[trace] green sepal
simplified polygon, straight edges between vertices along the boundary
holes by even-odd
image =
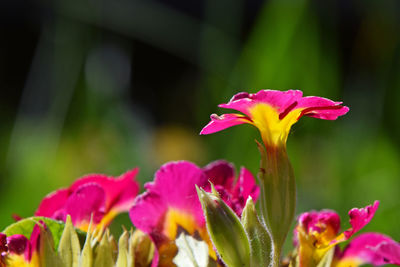
[[[53,239],[52,234],[48,227],[44,226],[39,223],[36,224],[39,226],[40,230],[39,239],[40,237],[39,245],[40,243],[38,250],[39,256],[40,266],[61,266],[61,263],[59,258],[54,248],[54,243]]]
[[[135,267],[132,265],[132,261],[128,261],[128,257],[129,256],[128,252],[129,242],[129,234],[125,229],[123,233],[120,237],[118,243],[118,255],[116,265],[116,267]],[[131,264],[129,265],[128,266],[128,262]]]
[[[241,217],[241,221],[244,228],[250,241],[250,263],[251,267],[265,266],[269,266],[271,259],[271,239],[267,231],[265,226],[261,223],[257,215],[257,212],[253,201],[250,196],[247,200],[245,208],[243,210]]]
[[[223,262],[229,267],[243,267],[250,266],[250,247],[248,238],[244,229],[237,215],[226,205],[217,192],[211,183],[212,193],[208,193],[196,186],[197,191],[202,207],[206,220],[207,228],[212,241],[218,252]]]
[[[94,266],[99,267],[107,267],[114,266],[113,253],[115,245],[113,243],[113,239],[110,238],[109,231],[105,231],[107,232],[103,235],[101,240],[99,244],[95,247],[94,254]]]
[[[62,263],[66,267],[78,267],[81,248],[78,236],[72,222],[70,215],[67,216],[65,227],[62,235],[60,241],[58,248],[58,253]]]

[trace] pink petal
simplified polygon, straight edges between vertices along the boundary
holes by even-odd
[[[145,185],[147,191],[138,197],[129,212],[131,220],[136,227],[149,234],[155,231],[160,231],[160,224],[169,207],[186,212],[194,216],[199,225],[204,225],[204,220],[201,206],[196,193],[195,185],[202,186],[206,185],[208,182],[206,177],[201,169],[192,163],[185,161],[178,161],[165,164],[156,172],[154,181]],[[152,239],[158,239],[153,234]]]
[[[227,128],[237,125],[250,122],[249,118],[243,115],[237,114],[224,114],[220,116],[219,116],[215,114],[210,115],[211,121],[201,130],[200,134],[211,134],[216,132],[221,131]]]
[[[373,205],[372,206],[370,205],[360,209],[354,208],[349,211],[350,223],[352,227],[344,232],[345,239],[349,239],[352,235],[360,230],[366,225],[368,224],[373,217],[379,205],[379,201],[375,201]]]
[[[307,116],[315,118],[323,119],[328,120],[334,120],[341,116],[346,114],[349,110],[349,108],[345,106],[341,106],[342,102],[335,102],[326,98],[313,96],[308,96],[310,97],[305,97],[300,100],[298,104],[297,108],[306,108],[302,112],[300,116]]]
[[[128,211],[130,207],[133,203],[136,196],[139,191],[139,185],[135,178],[138,172],[138,168],[136,168],[123,174],[117,178],[109,177],[105,175],[99,174],[91,174],[79,179],[73,183],[69,189],[72,191],[76,190],[79,187],[84,184],[91,183],[95,183],[101,186],[105,192],[106,198],[106,210],[108,211],[112,208],[116,209],[119,211]]]
[[[35,213],[35,216],[53,217],[54,213],[58,210],[62,208],[67,200],[69,195],[69,190],[67,189],[60,189],[49,194],[43,199],[39,205],[39,206]]]
[[[321,228],[321,226],[327,227],[328,226],[332,228],[336,235],[340,228],[340,219],[339,215],[335,212],[330,210],[324,210],[319,212],[313,211],[304,213],[300,215],[298,220],[300,225],[307,233],[316,232],[321,233],[325,231],[325,228]]]
[[[250,116],[249,109],[255,105],[260,103],[264,103],[276,108],[278,113],[284,112],[290,107],[294,108],[297,102],[302,96],[302,92],[298,90],[279,91],[277,90],[261,90],[254,94],[245,93],[243,92],[236,95],[226,104],[220,104],[219,107],[237,110],[249,116]]]
[[[233,207],[238,216],[240,217],[247,200],[249,196],[256,202],[260,192],[260,187],[256,184],[255,179],[251,172],[247,168],[242,167],[240,171],[239,177],[237,182],[233,190],[234,207]]]
[[[29,241],[24,235],[17,234],[9,237],[7,237],[7,240],[8,252],[12,254],[22,255],[23,254],[27,251],[29,251],[30,246]]]
[[[93,183],[88,183],[90,184],[85,184],[76,189],[74,193],[70,196],[66,202],[62,211],[58,216],[65,218],[58,218],[65,221],[67,213],[71,216],[72,221],[74,225],[81,225],[89,222],[93,213],[93,221],[95,224],[99,223],[104,214],[105,204],[105,193],[102,187],[97,184]]]
[[[234,168],[232,164],[224,160],[219,160],[212,162],[205,166],[203,169],[207,179],[213,183],[215,185],[220,185],[230,190],[232,187],[233,183],[235,179],[234,172]]]
[[[374,266],[378,266],[386,264],[393,264],[400,265],[400,244],[396,242],[389,237],[382,234],[376,233],[366,233],[360,235],[352,240],[346,248],[341,256],[340,260],[356,259],[364,264],[373,264]]]

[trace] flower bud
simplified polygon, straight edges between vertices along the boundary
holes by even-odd
[[[216,191],[213,185],[211,183],[212,189],[212,193],[208,193],[196,186],[198,194],[206,220],[208,232],[215,247],[223,262],[229,267],[239,267],[250,266],[250,247],[248,238],[244,229],[239,219],[233,210],[225,204]]]
[[[241,221],[244,228],[246,232],[250,242],[250,259],[252,267],[263,266],[269,266],[271,258],[271,239],[264,225],[261,224],[257,215],[254,203],[250,196],[247,201],[241,217]]]

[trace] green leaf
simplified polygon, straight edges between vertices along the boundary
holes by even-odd
[[[39,221],[43,221],[51,232],[54,242],[55,248],[58,248],[59,243],[65,227],[65,223],[61,221],[55,220],[46,217],[36,216],[32,216],[34,217],[29,217],[16,222],[6,227],[2,232],[8,236],[19,234],[23,235],[29,239],[34,227]],[[86,233],[78,229],[75,229],[82,244],[85,241]]]
[[[265,227],[259,220],[254,203],[250,196],[246,203],[246,205],[243,211],[241,220],[250,242],[250,261],[252,267],[265,266],[269,266],[271,258],[271,240],[269,235]]]
[[[179,267],[208,267],[209,258],[208,245],[203,241],[199,241],[193,238],[192,236],[181,233],[179,237],[177,238],[175,242],[178,248],[178,254],[174,257],[173,262]]]
[[[5,228],[2,232],[8,236],[19,234],[23,235],[29,239],[34,227],[39,221],[43,221],[51,232],[54,242],[55,247],[58,247],[59,241],[62,235],[65,226],[64,222],[58,221],[44,217],[29,217],[12,224]]]

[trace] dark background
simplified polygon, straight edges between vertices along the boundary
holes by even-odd
[[[225,158],[256,173],[259,161],[254,139],[259,137],[257,131],[249,126],[237,127],[211,136],[198,136],[199,131],[208,122],[210,113],[221,113],[216,104],[227,102],[232,95],[240,91],[256,92],[266,88],[285,90],[291,88],[303,90],[305,95],[318,95],[342,101],[351,108],[349,114],[333,122],[304,118],[294,126],[288,142],[288,150],[297,175],[298,193],[298,213],[306,210],[328,208],[337,210],[342,216],[344,228],[349,226],[347,212],[350,208],[364,206],[379,198],[381,206],[367,230],[380,231],[399,239],[400,177],[400,72],[400,2],[395,0],[374,1],[260,0],[206,0],[200,1],[158,0],[95,0],[31,1],[1,0],[0,5],[0,173],[0,223],[2,228],[12,222],[11,214],[15,213],[25,217],[33,214],[42,197],[56,188],[69,185],[73,180],[87,173],[97,172],[116,176],[135,166],[142,168],[138,178],[142,182],[150,180],[161,164],[169,160],[188,159],[202,166],[215,159]],[[127,215],[117,218],[129,226]]]

